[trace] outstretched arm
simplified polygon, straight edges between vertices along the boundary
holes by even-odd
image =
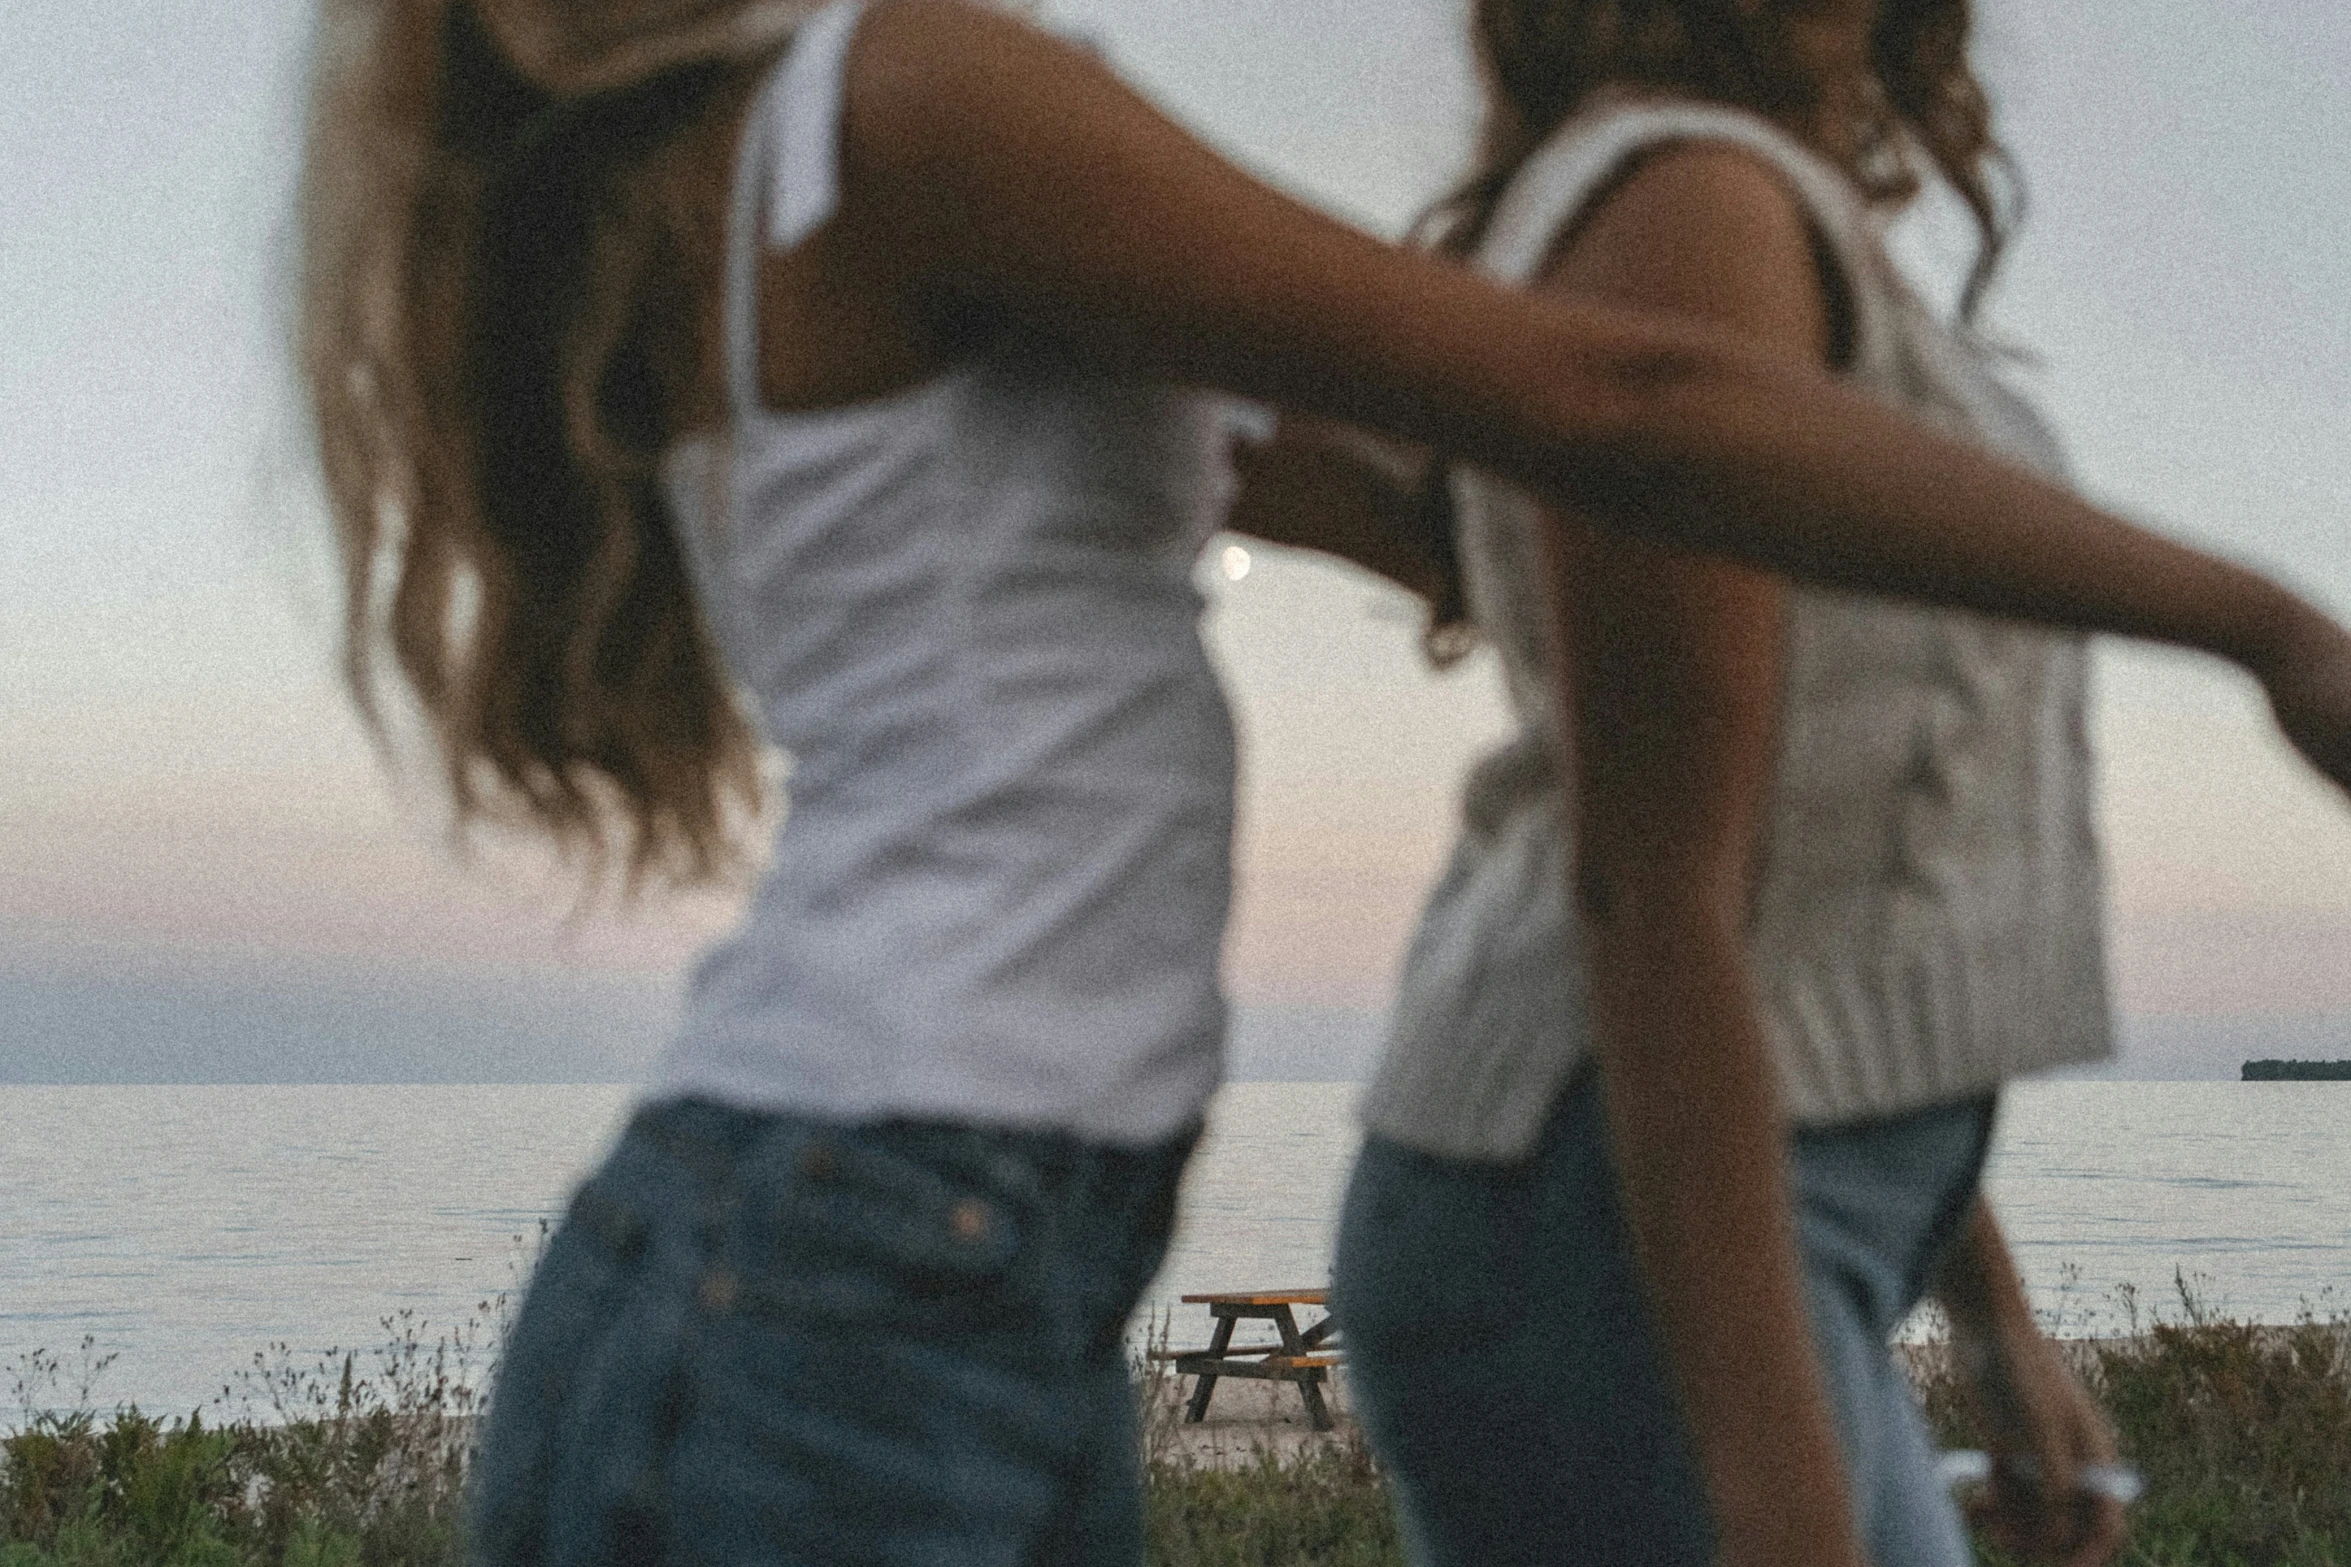
[[[1613,532],[1717,552],[1818,581],[2198,647],[2238,661],[2264,680],[2292,737],[2338,781],[2351,780],[2351,641],[2307,604],[2264,578],[2135,528],[1870,401],[1812,365],[1758,350],[1692,323],[1561,296],[1538,301],[1351,230],[1242,175],[1146,104],[1091,57],[1000,14],[952,0],[883,0],[865,21],[850,66],[843,212],[890,287],[930,317],[975,312],[1015,322],[1125,370],[1201,382],[1434,445],[1554,497]]]

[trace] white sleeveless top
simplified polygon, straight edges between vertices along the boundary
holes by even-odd
[[[2103,873],[2093,834],[2082,639],[1885,599],[1797,587],[1789,597],[1778,768],[1766,811],[1749,931],[1752,967],[1789,1114],[1802,1125],[1853,1121],[1976,1095],[2017,1074],[2099,1057],[2110,1049],[2102,944]],[[1497,648],[1522,733],[1472,774],[1461,840],[1407,957],[1387,1055],[1364,1104],[1370,1130],[1411,1147],[1460,1159],[1513,1160],[1529,1152],[1589,1037],[1580,937],[1570,896],[1572,851],[1549,696],[1554,660],[1535,547],[1540,511],[1531,497],[1485,475],[1456,477],[1460,548],[1472,617]],[[1634,155],[1667,142],[1701,140],[1738,146],[1780,172],[1834,252],[1852,303],[1855,382],[1887,401],[2049,478],[2063,478],[2062,460],[2040,419],[1996,379],[1983,349],[1933,319],[1884,254],[1877,221],[1838,172],[1762,119],[1722,107],[1653,103],[1588,110],[1534,153],[1503,196],[1476,261],[1487,274],[1518,285],[1534,280],[1562,232]]]
[[[843,69],[860,9],[850,0],[806,22],[750,109],[739,154],[725,290],[731,429],[677,444],[664,476],[708,626],[767,737],[787,755],[787,808],[768,868],[740,925],[702,958],[653,1093],[840,1118],[927,1117],[1055,1129],[1128,1145],[1160,1139],[1195,1120],[1220,1073],[1224,1010],[1216,979],[1229,893],[1234,747],[1227,709],[1200,640],[1191,565],[1227,501],[1226,405],[1045,360],[968,362],[906,392],[836,410],[778,415],[758,404],[755,271],[761,242],[788,249],[819,227],[835,208]]]

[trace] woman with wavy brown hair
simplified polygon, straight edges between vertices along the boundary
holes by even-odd
[[[1177,1178],[1219,1068],[1233,756],[1228,716],[1198,638],[1191,561],[1225,499],[1226,390],[1446,447],[1613,529],[1743,554],[1798,573],[2193,642],[2250,662],[2312,754],[2351,777],[2351,639],[2262,579],[2136,532],[1789,359],[1642,313],[1534,297],[1325,221],[1231,169],[1143,104],[1090,56],[997,11],[948,0],[328,0],[303,198],[302,355],[348,578],[350,678],[371,715],[436,743],[461,821],[513,820],[635,881],[711,879],[754,857],[763,745],[786,753],[788,809],[741,923],[700,962],[677,1036],[639,1112],[552,1238],[508,1343],[476,1473],[473,1549],[483,1563],[1126,1563],[1139,1557],[1139,1508],[1122,1330],[1167,1240]],[[1300,540],[1394,562],[1432,554],[1442,535],[1388,522]]]
[[[2030,1560],[2090,1565],[2114,1551],[2125,1489],[2106,1424],[2037,1327],[1978,1181],[2002,1081],[2109,1051],[2081,641],[1976,616],[1803,587],[1624,536],[1467,467],[1453,481],[1469,613],[1499,652],[1522,733],[1471,776],[1462,841],[1407,959],[1387,1056],[1366,1100],[1367,1142],[1347,1198],[1335,1283],[1356,1396],[1426,1567],[1682,1564],[1962,1567],[1972,1558],[1889,1338],[1922,1295],[1939,1299],[1995,1454],[1985,1525]],[[1496,280],[1729,332],[1791,367],[1805,364],[2059,485],[2062,460],[1970,328],[2013,221],[1985,97],[1969,68],[1967,0],[1477,0],[1474,27],[1489,98],[1480,171],[1434,215],[1438,244]],[[1366,529],[1382,489],[1339,433],[1296,427],[1252,463],[1242,525]],[[1982,241],[1957,324],[1941,323],[1908,289],[1880,243],[1885,217],[1939,176],[1975,215]]]

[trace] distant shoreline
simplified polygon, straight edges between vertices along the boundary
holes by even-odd
[[[2351,1081],[2351,1060],[2333,1061],[2263,1059],[2244,1061],[2240,1081],[2255,1082],[2272,1082]]]

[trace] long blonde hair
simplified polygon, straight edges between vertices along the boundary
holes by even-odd
[[[389,669],[428,723],[459,820],[519,819],[596,864],[681,883],[713,878],[736,861],[735,826],[757,809],[757,751],[697,608],[658,476],[659,453],[677,434],[677,368],[656,362],[657,329],[682,309],[682,238],[646,173],[663,150],[724,103],[812,7],[804,0],[331,0],[321,21],[300,201],[301,275],[297,348],[344,568],[346,678],[365,717],[381,733]]]

